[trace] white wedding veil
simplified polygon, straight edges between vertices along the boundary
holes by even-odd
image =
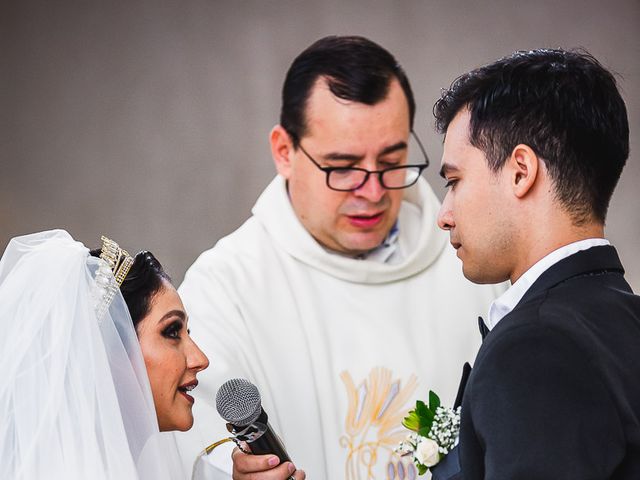
[[[105,315],[97,319],[95,304],[95,273],[101,260],[90,255],[89,250],[63,230],[53,230],[12,239],[0,261],[0,427],[0,479],[76,478],[81,479],[183,479],[172,435],[159,433],[151,391],[139,343],[124,299],[118,290]]]

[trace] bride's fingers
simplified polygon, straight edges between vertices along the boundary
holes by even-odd
[[[306,479],[306,473],[302,470],[296,470],[295,474],[290,478],[294,478],[296,480],[302,480]]]
[[[296,472],[295,467],[291,462],[286,462],[281,465],[278,457],[270,454],[264,455],[251,455],[244,453],[237,448],[235,448],[232,454],[233,468],[233,480],[240,480],[248,479],[257,480],[285,480],[292,477],[296,480],[301,480],[306,478],[303,471]]]

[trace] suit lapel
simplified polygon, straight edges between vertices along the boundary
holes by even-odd
[[[471,365],[467,362],[465,362],[455,401],[453,407],[454,409],[461,406],[465,388],[472,370]],[[478,321],[479,330],[483,341],[489,333],[490,331],[484,322],[483,318],[479,316]]]
[[[539,277],[529,289],[514,309],[540,293],[546,291],[563,282],[571,278],[584,275],[611,272],[624,274],[624,270],[617,253],[614,247],[607,245],[592,247],[586,250],[580,251],[554,264]]]
[[[469,377],[471,373],[472,369],[469,363],[465,362],[463,369],[462,375],[453,408],[457,408],[457,407],[461,406],[464,393]]]
[[[484,340],[490,331],[488,327],[486,325],[482,317],[478,316],[478,324],[481,336],[482,336],[482,340],[485,341]]]

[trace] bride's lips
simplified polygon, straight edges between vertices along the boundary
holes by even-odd
[[[353,226],[361,228],[371,228],[377,226],[381,222],[384,215],[384,211],[372,214],[351,215],[347,215],[349,221]]]
[[[194,380],[192,381],[184,384],[178,387],[178,390],[180,394],[181,394],[192,404],[194,403],[195,399],[190,395],[187,393],[189,392],[195,388],[198,384],[198,380]]]

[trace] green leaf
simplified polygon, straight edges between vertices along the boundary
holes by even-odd
[[[414,431],[423,436],[427,436],[432,427],[435,416],[436,409],[440,406],[440,400],[437,394],[432,391],[429,391],[429,402],[428,406],[425,402],[417,399],[415,409],[410,411],[407,417],[404,418],[402,424],[409,430]]]
[[[432,423],[430,423],[428,424],[423,426],[417,431],[418,435],[425,437],[427,437],[431,429],[432,425]]]
[[[427,421],[431,424],[433,421],[435,417],[435,412],[431,411],[432,410],[427,410],[423,416],[421,417],[421,421]]]
[[[429,409],[426,404],[422,401],[421,400],[417,400],[416,402],[416,406],[415,410],[416,414],[420,417],[427,416],[429,413]]]
[[[422,464],[416,463],[416,465],[418,472],[419,475],[423,475],[427,472],[428,468]]]
[[[429,393],[429,407],[434,413],[441,404],[440,399],[436,393],[430,390]]]

